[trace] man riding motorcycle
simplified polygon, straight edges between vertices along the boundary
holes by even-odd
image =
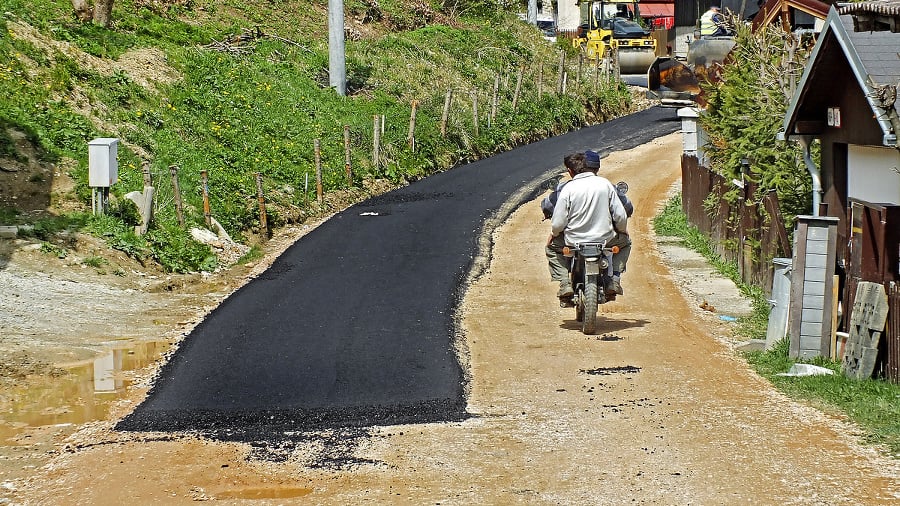
[[[589,242],[607,242],[616,239],[617,233],[628,239],[627,222],[628,214],[614,185],[605,178],[597,175],[599,167],[599,156],[593,151],[584,154],[578,153],[566,156],[564,162],[571,179],[559,188],[556,201],[551,216],[551,234],[545,247],[552,279],[560,283],[558,297],[563,300],[572,298],[574,292],[568,275],[567,260],[563,252],[563,246]],[[609,292],[622,293],[620,283],[617,276],[610,287],[606,287]],[[619,267],[614,258],[614,267]],[[624,261],[620,264],[624,271]]]

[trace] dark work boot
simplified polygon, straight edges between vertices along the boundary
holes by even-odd
[[[558,294],[558,298],[571,298],[574,294],[572,286],[569,280],[564,280],[560,282]]]
[[[609,285],[608,290],[618,295],[623,295],[624,293],[618,276],[614,276],[611,280]]]

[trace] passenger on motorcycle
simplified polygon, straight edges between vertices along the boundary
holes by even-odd
[[[606,246],[610,248],[617,246],[620,250],[613,255],[613,276],[611,285],[608,291],[620,295],[624,294],[621,284],[621,275],[625,272],[628,259],[630,255],[632,242],[628,233],[619,232],[617,228],[616,236],[612,239],[606,242]],[[585,166],[589,169],[599,170],[600,166],[600,156],[595,152],[589,150],[585,152]],[[617,189],[617,194],[626,212],[627,217],[630,218],[634,210],[633,204],[624,192]]]
[[[599,167],[599,157],[595,152],[570,154],[563,159],[571,180],[560,186],[551,217],[551,233],[545,248],[552,280],[560,282],[558,297],[565,299],[571,298],[574,293],[568,274],[567,260],[562,250],[565,245],[573,246],[579,243],[594,242],[604,242],[614,240],[618,232],[627,239],[627,213],[616,189],[607,179],[596,174]],[[618,281],[616,276],[616,283],[607,290],[615,291]],[[614,258],[614,269],[619,267]],[[617,293],[621,292],[620,286]]]

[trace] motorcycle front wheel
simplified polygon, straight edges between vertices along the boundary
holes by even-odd
[[[589,335],[594,334],[596,330],[598,303],[598,288],[599,276],[595,275],[586,276],[583,296],[581,299],[583,306],[583,333]]]

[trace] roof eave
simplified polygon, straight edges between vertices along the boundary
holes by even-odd
[[[786,137],[790,138],[794,134],[793,130],[796,122],[800,99],[803,95],[818,55],[829,33],[833,34],[844,53],[857,80],[884,135],[884,144],[887,145],[889,138],[893,138],[896,145],[896,136],[886,113],[878,105],[875,101],[873,84],[842,23],[838,12],[833,5],[825,21],[825,26],[820,34],[809,60],[810,64],[806,66],[797,89],[786,112],[783,128]]]

